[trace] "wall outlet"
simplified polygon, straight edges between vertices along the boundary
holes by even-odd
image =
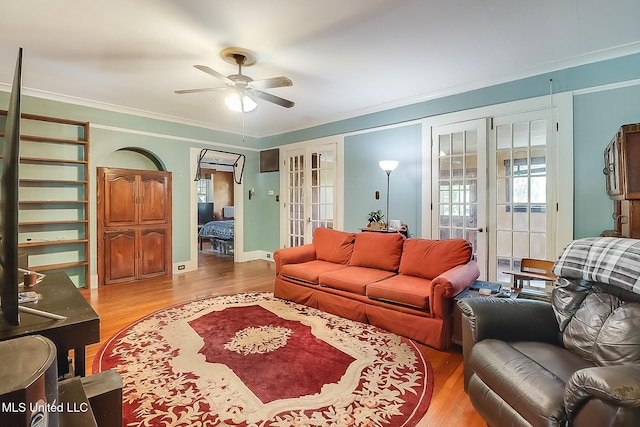
[[[185,269],[185,265],[178,265],[177,269],[179,270],[183,270]]]
[[[266,256],[267,259],[271,259],[272,255],[271,253],[267,253]]]

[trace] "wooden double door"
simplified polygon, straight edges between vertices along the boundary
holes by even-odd
[[[172,269],[171,196],[171,176],[169,172],[106,168],[98,168],[98,188],[97,192],[98,218],[98,277],[100,285],[104,285],[134,281],[171,274]]]

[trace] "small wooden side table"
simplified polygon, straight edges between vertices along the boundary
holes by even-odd
[[[401,229],[397,230],[387,230],[386,227],[375,229],[368,227],[363,227],[357,229],[361,231],[362,232],[369,232],[390,233],[399,233],[405,236],[406,237],[408,237],[408,225],[403,223]]]

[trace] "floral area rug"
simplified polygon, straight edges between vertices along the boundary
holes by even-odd
[[[426,357],[412,341],[371,326],[338,317],[312,308],[275,298],[269,293],[247,293],[199,300],[170,307],[147,316],[121,331],[103,345],[94,359],[93,373],[115,368],[123,377],[123,426],[323,426],[343,425],[364,426],[414,426],[426,413],[433,390],[432,368]]]

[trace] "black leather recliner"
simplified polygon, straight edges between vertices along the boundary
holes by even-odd
[[[463,314],[463,345],[465,388],[474,407],[490,426],[640,426],[640,239],[590,238],[572,242],[554,266],[554,273],[559,277],[555,284],[550,303],[523,299],[476,298],[458,301]]]

